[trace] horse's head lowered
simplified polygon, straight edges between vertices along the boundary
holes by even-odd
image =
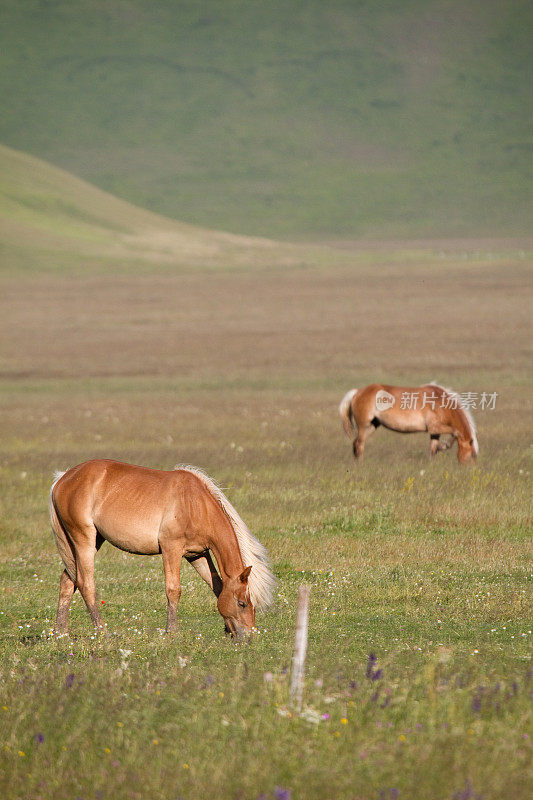
[[[476,462],[478,451],[476,437],[465,437],[457,436],[458,448],[458,459],[459,463],[464,464],[471,461]]]
[[[217,606],[220,613],[224,617],[226,631],[235,638],[242,639],[250,634],[255,624],[255,610],[250,600],[248,589],[248,580],[252,567],[248,565],[241,574],[224,582],[223,588],[218,597]]]

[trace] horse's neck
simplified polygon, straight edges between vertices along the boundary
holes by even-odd
[[[456,415],[455,424],[459,434],[459,438],[465,440],[469,440],[472,438],[473,434],[467,415],[459,406],[456,410]]]
[[[218,507],[218,513],[216,519],[211,520],[209,536],[209,549],[214,553],[223,580],[228,578],[235,577],[243,571],[244,567],[236,535],[230,522],[223,510]]]

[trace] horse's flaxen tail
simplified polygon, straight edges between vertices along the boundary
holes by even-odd
[[[52,529],[58,550],[67,572],[72,580],[76,582],[76,567],[74,554],[68,537],[59,519],[53,500],[53,491],[56,484],[65,473],[57,471],[54,475],[54,480],[50,489],[49,502],[49,510]]]
[[[343,398],[339,406],[339,413],[341,417],[344,430],[349,439],[352,440],[354,436],[355,430],[353,422],[353,413],[351,404],[354,397],[357,393],[359,389],[352,389],[347,392]]]

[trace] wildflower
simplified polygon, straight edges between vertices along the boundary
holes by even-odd
[[[482,703],[483,687],[478,687],[478,693],[473,697],[471,705],[472,710],[477,713],[481,712]]]
[[[471,782],[466,782],[464,790],[459,790],[453,794],[453,800],[482,800],[482,795],[475,794]]]
[[[291,792],[289,789],[285,789],[281,787],[275,787],[274,792],[274,796],[275,800],[290,800],[291,796]]]
[[[377,661],[377,657],[371,652],[368,657],[368,661],[365,675],[372,681],[379,680],[383,675],[383,670],[379,669],[375,670],[374,667]]]
[[[341,718],[341,724],[345,725],[348,724],[348,719],[346,717],[342,717],[344,718]]]
[[[107,754],[110,754],[111,751],[110,748],[104,748],[104,752]]]
[[[330,718],[330,714],[326,712],[327,713],[322,714],[322,719],[324,720],[328,720]]]
[[[69,674],[66,678],[65,680],[66,688],[71,688],[73,684],[75,676],[73,675],[75,674]]]
[[[268,671],[264,673],[264,681],[268,683],[272,682],[274,679],[273,673],[269,671]]]
[[[315,724],[319,724],[323,718],[320,714],[320,712],[311,707],[306,707],[300,715],[300,718],[310,723]]]
[[[185,769],[189,769],[189,767],[188,763],[183,763],[182,768]]]
[[[21,757],[25,757],[25,755],[26,755],[24,751],[20,750],[19,749],[18,754]]]
[[[40,744],[44,742],[44,735],[41,733],[36,733],[33,738],[36,743]]]

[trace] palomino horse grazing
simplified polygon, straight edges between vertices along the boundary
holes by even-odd
[[[430,433],[430,456],[434,456],[437,451],[449,449],[456,438],[458,445],[458,459],[461,464],[477,457],[478,447],[474,422],[468,410],[462,406],[458,394],[433,383],[413,388],[374,384],[361,389],[353,389],[346,393],[339,406],[339,411],[346,434],[353,442],[354,457],[362,459],[366,438],[381,425],[391,430],[407,433],[424,431]],[[441,434],[452,434],[449,442],[438,442]],[[357,435],[354,440],[354,422],[357,428]]]
[[[250,633],[255,623],[255,609],[269,606],[276,581],[268,566],[267,554],[262,544],[253,536],[223,493],[207,475],[193,467],[178,467],[172,471],[162,471],[106,460],[95,460],[83,463],[63,473],[56,473],[50,493],[50,515],[57,546],[65,567],[60,580],[60,589],[55,631],[60,634],[67,633],[69,605],[77,587],[80,591],[96,628],[102,628],[103,624],[96,600],[94,573],[94,557],[103,542],[107,541],[124,551],[145,555],[162,554],[167,600],[167,633],[177,629],[177,606],[180,596],[180,562],[184,556],[197,570],[216,595],[218,610],[224,619],[227,632],[238,638]],[[220,573],[215,568],[210,553],[214,553]]]

